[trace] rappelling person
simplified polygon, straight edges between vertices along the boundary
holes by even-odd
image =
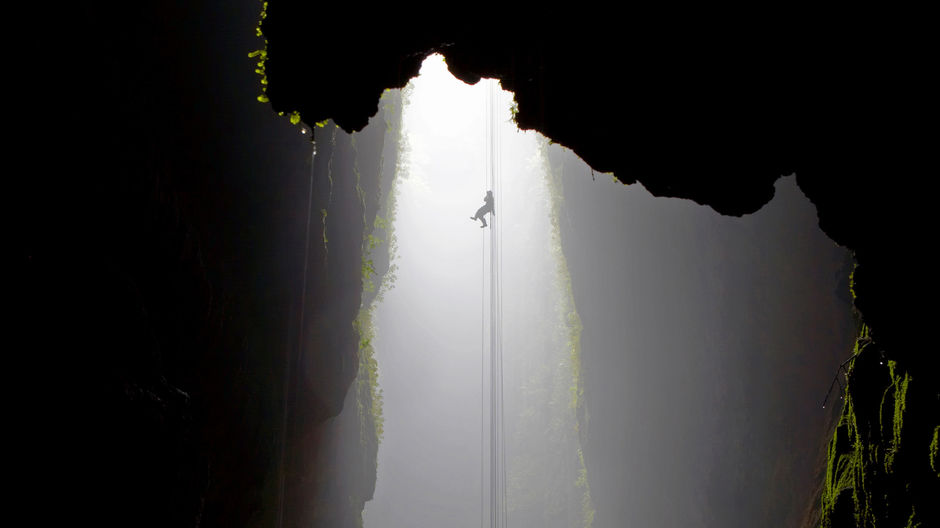
[[[482,222],[481,229],[488,225],[485,219],[486,213],[489,213],[495,217],[493,192],[491,190],[486,193],[484,200],[484,205],[477,210],[475,215],[469,218],[472,220],[479,220]]]

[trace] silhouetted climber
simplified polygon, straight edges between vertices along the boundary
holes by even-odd
[[[477,210],[476,215],[469,218],[472,220],[479,220],[482,222],[481,229],[488,225],[485,219],[485,214],[489,213],[495,217],[493,191],[488,191],[484,199],[484,205]]]

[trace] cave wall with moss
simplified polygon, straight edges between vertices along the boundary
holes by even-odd
[[[922,176],[936,164],[928,159],[929,142],[920,124],[926,115],[931,83],[926,79],[925,29],[905,14],[881,11],[793,8],[742,13],[711,8],[664,14],[633,8],[615,15],[585,6],[547,12],[508,7],[497,13],[466,13],[459,17],[434,17],[432,23],[403,7],[367,16],[343,6],[324,6],[289,0],[271,0],[263,28],[269,44],[268,94],[275,109],[298,111],[309,122],[331,117],[348,130],[358,129],[373,112],[380,90],[405,84],[429,52],[442,52],[453,75],[471,84],[482,77],[498,78],[505,89],[515,92],[519,128],[532,129],[573,150],[597,171],[610,172],[625,184],[639,182],[654,195],[687,198],[729,215],[751,214],[771,199],[775,179],[795,172],[800,189],[816,205],[821,229],[836,242],[852,250],[858,263],[853,276],[854,304],[892,368],[892,377],[922,379],[914,404],[938,416],[938,389],[932,363],[928,316],[915,300],[924,294],[924,275],[912,271],[919,249],[929,237],[928,197],[919,192]],[[910,487],[937,486],[911,465],[892,474],[892,484],[868,495],[879,507],[855,499],[855,516],[874,510],[874,519],[896,519],[888,511],[905,502]],[[299,67],[312,54],[308,34],[342,36],[350,43],[319,61],[317,71]],[[850,383],[850,395],[883,393],[882,381],[864,378]],[[319,93],[313,88],[314,80],[324,74],[336,81]],[[834,522],[831,496],[824,504],[823,525]],[[876,470],[858,465],[857,478]],[[926,455],[917,468],[928,467]]]
[[[298,321],[308,187],[311,147],[295,127],[258,102],[259,83],[247,54],[263,45],[255,34],[261,2],[148,2],[15,8],[25,60],[17,59],[15,113],[23,113],[16,157],[27,162],[12,179],[14,267],[14,394],[26,402],[15,415],[22,481],[40,516],[121,526],[256,526],[276,523],[275,467],[281,446],[285,369],[305,321]],[[705,24],[707,14],[738,21],[741,13],[676,13],[658,17],[632,9],[617,16],[583,7],[548,14],[506,7],[493,16],[471,13],[424,23],[402,6],[366,13],[354,6],[271,0],[262,29],[268,41],[268,96],[275,111],[299,112],[306,124],[333,118],[346,132],[361,129],[376,112],[381,91],[406,84],[429,52],[440,51],[461,80],[496,77],[517,96],[519,123],[573,149],[592,166],[661,195],[693,199],[724,214],[747,214],[771,199],[775,179],[795,171],[801,188],[817,206],[822,230],[856,252],[855,301],[896,375],[914,380],[908,406],[936,412],[936,374],[926,368],[932,356],[928,314],[911,300],[929,298],[921,269],[930,209],[921,183],[935,163],[925,157],[931,144],[918,125],[926,120],[929,68],[922,68],[925,32],[888,12],[750,13],[751,24]],[[354,332],[340,320],[337,333],[322,334],[324,363],[345,373],[325,383],[341,392],[352,379],[341,358],[356,349]],[[327,423],[342,405],[342,395],[327,395],[318,372],[309,382],[318,396],[307,410],[309,423]],[[330,238],[351,245],[352,266],[359,271],[362,228]],[[880,394],[885,380],[850,384],[853,394]],[[893,483],[910,481],[900,457]],[[345,302],[358,304],[358,289]]]

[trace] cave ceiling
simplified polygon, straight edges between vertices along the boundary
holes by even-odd
[[[917,157],[908,155],[923,143],[907,122],[921,109],[924,69],[917,67],[918,32],[890,33],[877,25],[890,23],[847,13],[743,13],[683,13],[660,17],[628,10],[616,14],[588,9],[526,11],[510,7],[493,12],[472,12],[445,18],[398,7],[367,13],[352,5],[337,6],[288,0],[271,0],[261,27],[267,42],[267,93],[275,111],[298,112],[307,124],[330,119],[348,131],[360,130],[375,113],[382,90],[405,86],[429,53],[443,53],[452,74],[467,83],[494,77],[515,94],[518,127],[535,130],[580,155],[595,171],[611,173],[624,184],[640,183],[654,195],[691,199],[727,215],[751,214],[772,198],[775,179],[795,172],[802,191],[816,204],[822,229],[838,243],[853,249],[865,272],[856,277],[856,293],[870,296],[857,301],[869,320],[882,318],[879,307],[896,300],[897,290],[886,285],[900,272],[886,257],[898,242],[893,230],[904,223],[907,209],[898,202],[903,189],[883,185],[886,177],[901,183],[920,171]]]

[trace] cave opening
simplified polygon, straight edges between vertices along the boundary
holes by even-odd
[[[857,254],[854,300],[871,331],[860,344],[844,420],[853,427],[832,436],[823,526],[937,524],[937,379],[931,366],[922,274],[912,258],[928,237],[931,224],[921,174],[932,165],[922,128],[928,86],[921,35],[906,30],[907,39],[876,30],[893,22],[879,10],[870,24],[843,24],[843,15],[787,26],[780,31],[689,32],[672,24],[652,40],[625,38],[620,21],[565,13],[503,31],[460,17],[455,25],[430,26],[395,9],[357,25],[320,23],[360,19],[361,7],[346,3],[331,16],[325,5],[275,1],[259,21],[259,3],[136,3],[121,9],[59,6],[50,34],[55,43],[26,61],[29,106],[79,128],[38,171],[26,170],[11,194],[27,199],[15,230],[15,342],[26,343],[28,489],[45,489],[51,478],[68,491],[56,512],[126,526],[355,526],[364,501],[374,497],[357,403],[368,400],[355,377],[357,333],[352,325],[364,287],[359,252],[372,203],[360,199],[380,153],[366,155],[366,130],[381,88],[402,85],[428,50],[446,50],[452,70],[468,82],[483,74],[516,88],[521,119],[627,182],[635,180],[656,196],[680,196],[742,219],[715,220],[706,209],[669,199],[652,200],[643,188],[612,185],[551,146],[548,158],[561,166],[566,215],[560,225],[582,326],[586,427],[581,430],[597,527],[626,524],[742,525],[774,515],[754,513],[763,497],[803,505],[795,468],[821,466],[794,454],[814,438],[813,424],[802,428],[798,410],[811,420],[837,367],[817,361],[830,349],[793,328],[839,328],[825,323],[831,299],[804,304],[837,283],[840,297],[845,266],[806,266],[816,243],[805,195],[818,207],[818,226]],[[279,111],[302,114],[320,149],[311,172],[309,141]],[[571,27],[608,27],[594,38],[571,38]],[[96,50],[102,59],[90,78],[88,55],[55,50]],[[47,135],[32,126],[25,136],[42,145]],[[267,70],[250,51],[272,51]],[[692,125],[693,133],[670,135],[670,126]],[[709,297],[704,308],[691,302],[694,291]],[[624,146],[644,143],[635,159]],[[581,83],[608,71],[603,84]]]
[[[625,186],[593,171],[572,153],[534,133],[518,131],[512,122],[512,94],[500,91],[503,188],[496,200],[504,245],[505,328],[506,462],[509,525],[530,526],[710,525],[747,523],[786,526],[804,523],[816,515],[826,443],[837,409],[821,410],[819,404],[837,366],[850,351],[855,330],[847,284],[852,258],[818,230],[814,209],[789,177],[778,182],[775,200],[756,213],[740,218],[725,217],[689,201],[653,197],[638,185]],[[477,525],[484,516],[484,379],[480,360],[485,323],[485,247],[493,224],[482,230],[468,220],[487,189],[484,174],[483,91],[491,79],[470,87],[451,77],[441,56],[428,57],[420,74],[402,91],[402,125],[392,211],[385,212],[395,242],[393,279],[377,286],[379,301],[369,315],[382,422],[375,493],[364,509],[364,526]]]

